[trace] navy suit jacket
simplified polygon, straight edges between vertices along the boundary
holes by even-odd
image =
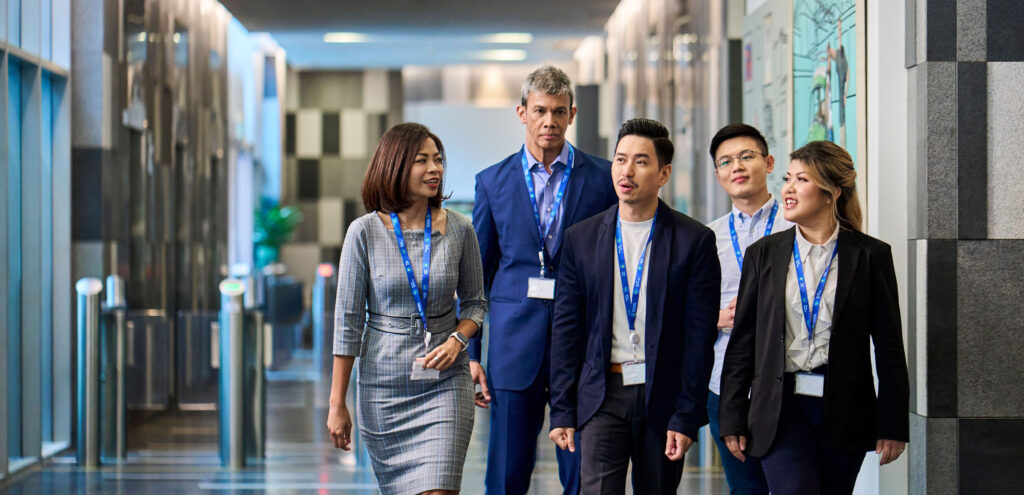
[[[538,257],[540,238],[533,215],[521,163],[523,149],[477,174],[473,222],[480,246],[486,289],[489,293],[488,362],[489,380],[494,388],[509,390],[523,390],[533,384],[541,369],[549,348],[552,301],[527,298],[528,278],[540,276],[540,263]],[[574,163],[562,206],[561,229],[556,234],[554,250],[549,255],[545,273],[548,278],[557,278],[563,235],[568,227],[603,210],[617,202],[610,175],[610,162],[574,149]],[[470,359],[480,360],[480,336],[471,340],[469,350]]]
[[[644,351],[646,366],[645,398],[648,426],[659,435],[670,429],[696,440],[698,429],[707,423],[706,403],[716,341],[721,272],[714,233],[702,224],[659,201],[648,268]],[[616,260],[615,235],[618,210],[617,206],[568,229],[556,291],[551,356],[551,427],[583,427],[603,403],[611,363],[613,294],[621,289]]]

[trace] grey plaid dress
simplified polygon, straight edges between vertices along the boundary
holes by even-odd
[[[339,265],[339,280],[335,318],[334,355],[358,356],[357,413],[359,432],[366,446],[383,494],[411,494],[431,490],[460,490],[464,463],[474,423],[473,387],[467,353],[462,352],[451,367],[440,374],[440,380],[409,380],[414,359],[428,353],[422,334],[410,329],[419,318],[393,230],[373,212],[354,220],[346,235]],[[445,235],[433,230],[429,292],[426,303],[431,349],[447,340],[455,328],[454,294],[460,297],[459,317],[482,325],[487,306],[484,296],[481,256],[472,223],[462,215],[449,211]],[[418,284],[422,276],[423,229],[402,230]]]

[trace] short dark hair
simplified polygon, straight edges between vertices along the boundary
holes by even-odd
[[[769,153],[767,142],[765,138],[759,130],[752,126],[741,123],[736,123],[727,125],[719,130],[712,139],[709,151],[713,162],[716,158],[716,152],[720,145],[727,140],[739,137],[748,137],[754,139],[760,146],[762,152],[766,157]]]
[[[664,125],[657,121],[651,119],[641,118],[634,118],[623,123],[620,129],[616,143],[616,147],[623,137],[630,135],[635,135],[647,138],[653,142],[659,162],[659,168],[672,163],[674,152],[674,147],[669,137],[669,131]]]
[[[442,163],[447,163],[442,141],[425,126],[417,123],[400,123],[387,130],[380,139],[364,176],[361,192],[364,206],[368,212],[376,211],[385,212],[400,212],[413,204],[408,198],[409,171],[424,140],[428,138],[433,139],[442,157]],[[429,199],[429,207],[439,207],[447,197],[443,196],[443,174],[436,195]]]

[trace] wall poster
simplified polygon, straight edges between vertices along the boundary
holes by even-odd
[[[775,170],[768,176],[767,185],[772,194],[778,196],[788,164],[788,155],[791,150],[790,128],[791,96],[791,45],[792,13],[790,0],[769,0],[763,2],[743,20],[743,69],[742,73],[743,103],[743,121],[759,129],[766,138],[769,150],[776,160]]]
[[[834,142],[848,150],[858,166],[858,115],[859,101],[858,89],[860,45],[858,41],[859,19],[857,12],[857,0],[793,0],[793,147],[797,148],[810,141],[827,140]]]

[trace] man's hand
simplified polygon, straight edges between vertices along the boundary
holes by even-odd
[[[691,438],[681,433],[669,430],[667,432],[667,437],[665,455],[672,461],[677,461],[682,459],[684,455],[694,442]]]
[[[727,306],[726,308],[720,310],[719,319],[717,325],[718,329],[728,328],[732,328],[734,325],[737,297],[734,297]]]
[[[745,457],[744,452],[746,448],[746,438],[742,435],[728,435],[724,437],[727,447],[734,457],[742,462],[745,461]]]
[[[480,391],[476,392],[475,395],[474,402],[477,407],[488,408],[491,398],[487,384],[486,374],[481,364],[478,361],[470,360],[470,370],[473,383],[480,386]]]
[[[897,459],[903,452],[906,446],[906,442],[892,440],[880,439],[876,442],[876,453],[880,455],[880,465],[885,465]]]
[[[574,428],[564,428],[561,427],[552,429],[549,433],[549,437],[561,450],[568,450],[571,452],[575,452],[575,448],[574,437],[576,429]]]

